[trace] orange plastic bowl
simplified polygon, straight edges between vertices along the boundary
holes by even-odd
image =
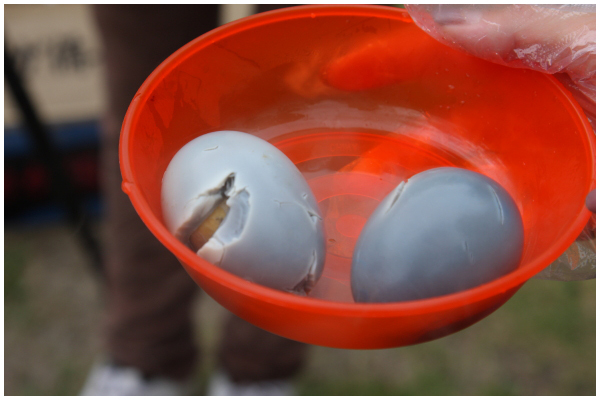
[[[325,346],[354,349],[388,348],[428,341],[460,330],[487,316],[509,299],[526,281],[556,259],[578,236],[590,216],[584,205],[586,194],[595,187],[595,134],[572,96],[553,77],[531,71],[507,68],[476,59],[439,44],[417,28],[404,10],[375,6],[301,6],[257,15],[220,27],[187,44],[162,63],[144,83],[130,105],[122,129],[120,153],[123,187],[146,226],[181,262],[193,279],[213,298],[235,314],[268,331],[295,340]],[[171,235],[162,222],[160,195],[163,173],[174,154],[191,139],[216,130],[239,130],[262,137],[282,149],[306,176],[324,214],[328,251],[324,275],[310,297],[302,297],[255,285],[202,260]],[[422,170],[451,165],[482,172],[502,184],[514,198],[522,214],[525,228],[525,250],[520,268],[502,278],[459,293],[417,301],[380,304],[353,304],[348,285],[352,250],[363,223],[382,198],[401,181]]]

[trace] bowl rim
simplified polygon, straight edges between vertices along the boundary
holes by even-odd
[[[151,210],[136,182],[130,162],[130,150],[129,143],[130,133],[139,120],[141,107],[164,77],[195,52],[221,39],[266,23],[294,19],[342,14],[350,16],[383,17],[413,23],[406,10],[387,6],[365,5],[305,5],[265,12],[240,19],[221,26],[202,35],[180,48],[158,66],[147,78],[132,99],[122,124],[119,148],[120,167],[123,179],[122,189],[129,197],[137,213],[156,238],[183,263],[206,278],[242,295],[278,306],[313,313],[335,316],[383,318],[431,313],[459,307],[492,298],[519,287],[558,258],[571,244],[583,229],[591,215],[582,202],[582,210],[555,243],[559,243],[516,270],[495,280],[467,290],[438,297],[403,302],[383,303],[345,303],[300,296],[265,287],[245,280],[203,260],[173,236]],[[595,189],[595,135],[581,108],[570,93],[551,75],[544,76],[563,95],[561,100],[570,111],[576,124],[580,125],[579,132],[586,132],[590,150],[589,156],[594,166],[591,177],[589,190]]]

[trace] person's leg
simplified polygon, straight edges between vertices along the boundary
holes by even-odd
[[[109,111],[104,125],[103,154],[104,182],[108,208],[107,240],[108,318],[106,335],[109,354],[116,362],[139,369],[146,374],[182,378],[191,372],[196,352],[192,339],[190,308],[195,285],[174,258],[147,230],[133,209],[126,195],[121,192],[117,153],[119,129],[129,103],[143,81],[159,63],[184,44],[216,25],[219,10],[214,6],[96,6],[95,12],[106,49],[105,56],[109,82]],[[306,345],[273,335],[232,316],[225,326],[225,331],[219,354],[219,366],[234,382],[263,381],[289,378],[302,366],[306,351]],[[272,6],[259,7],[259,12]]]
[[[95,14],[104,45],[108,85],[108,112],[103,124],[102,155],[103,189],[107,207],[105,242],[106,246],[107,310],[106,344],[109,355],[116,363],[137,368],[145,374],[181,379],[191,373],[197,352],[193,340],[191,314],[192,299],[197,287],[172,254],[150,233],[134,210],[128,198],[121,190],[121,175],[119,170],[118,151],[119,130],[129,103],[147,76],[165,59],[183,45],[216,26],[218,22],[218,5],[184,6],[126,6],[102,5],[95,7]]]
[[[255,381],[274,380],[280,380],[292,378],[301,368],[304,364],[308,348],[306,344],[287,339],[267,332],[234,315],[230,315],[225,324],[224,332],[218,353],[218,361],[221,368],[227,372],[231,380],[238,383],[247,383]]]

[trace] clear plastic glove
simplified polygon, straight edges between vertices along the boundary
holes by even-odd
[[[442,43],[495,63],[518,68],[527,68],[554,75],[574,95],[595,129],[596,113],[595,109],[596,97],[596,22],[595,5],[407,5],[406,9],[419,27]],[[569,281],[595,278],[595,215],[580,236],[559,259],[537,275],[537,278]],[[588,196],[586,204],[595,213],[595,191]]]
[[[595,5],[407,5],[406,9],[419,27],[439,41],[452,47],[463,50],[473,55],[496,63],[513,67],[526,68],[555,75],[573,94],[590,120],[595,130],[596,68],[596,22]]]

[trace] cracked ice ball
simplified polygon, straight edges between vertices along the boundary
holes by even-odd
[[[305,179],[293,163],[278,149],[264,140],[246,133],[230,131],[220,131],[203,135],[187,143],[172,159],[163,177],[161,196],[163,215],[167,227],[177,238],[207,261],[249,281],[272,288],[301,294],[310,291],[322,273],[325,255],[325,245],[323,224],[316,201]]]
[[[418,300],[462,291],[496,279],[514,270],[519,266],[524,244],[523,223],[517,206],[506,190],[490,178],[478,173],[458,168],[443,167],[424,171],[403,182],[387,196],[369,218],[360,235],[354,251],[351,276],[351,289],[356,302],[388,302]]]

